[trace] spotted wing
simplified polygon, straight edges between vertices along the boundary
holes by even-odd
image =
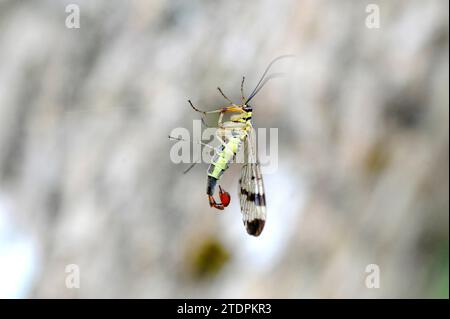
[[[243,221],[247,231],[250,235],[259,236],[264,228],[266,217],[266,203],[262,176],[259,162],[256,150],[255,137],[253,131],[251,131],[245,141],[245,162],[241,169],[241,176],[239,182],[239,193],[241,210],[243,217]]]

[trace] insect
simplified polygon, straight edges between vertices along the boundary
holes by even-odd
[[[197,109],[189,99],[188,102],[193,109],[205,116],[209,114],[219,113],[218,125],[215,135],[221,144],[216,151],[207,171],[207,184],[206,191],[210,206],[223,211],[230,204],[231,195],[219,185],[219,202],[215,200],[214,195],[217,184],[223,174],[228,168],[243,144],[244,144],[244,157],[245,161],[241,169],[238,191],[243,222],[249,235],[259,236],[263,230],[266,219],[266,201],[262,174],[256,149],[255,136],[252,121],[253,108],[249,103],[269,80],[281,74],[278,73],[267,75],[271,67],[276,61],[289,56],[285,55],[276,58],[269,63],[253,91],[245,99],[244,90],[245,77],[242,78],[241,87],[241,104],[235,104],[224,94],[222,90],[218,87],[220,93],[230,104],[216,110],[204,111]],[[229,121],[223,121],[223,116],[230,113]],[[189,171],[195,164],[194,162],[185,172]]]

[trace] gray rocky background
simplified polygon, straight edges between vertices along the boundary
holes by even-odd
[[[29,1],[1,0],[0,5],[0,280],[2,297],[117,298],[223,297],[234,298],[373,298],[448,297],[449,207],[449,101],[448,0],[376,1],[296,1],[292,0],[234,1],[99,1]],[[232,99],[238,100],[241,75],[247,76],[246,92],[251,90],[269,60],[281,54],[295,54],[296,58],[280,61],[273,70],[287,72],[285,77],[271,81],[253,101],[256,126],[278,129],[278,170],[265,176],[268,207],[267,226],[260,238],[249,237],[243,228],[236,193],[239,167],[232,167],[224,178],[223,185],[232,195],[232,205],[221,214],[209,207],[205,193],[206,164],[199,164],[187,175],[181,174],[188,164],[173,164],[168,154],[174,142],[166,137],[176,127],[192,128],[192,120],[200,118],[185,102],[190,97],[200,108],[213,110],[225,102],[215,89],[219,84]],[[77,3],[81,13],[80,29],[66,29],[66,4]],[[380,29],[366,28],[366,6],[372,2],[380,7]],[[366,288],[366,266],[372,264],[380,266],[380,288]],[[65,284],[68,264],[76,264],[80,270],[80,288],[68,289]]]

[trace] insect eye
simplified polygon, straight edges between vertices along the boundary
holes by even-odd
[[[248,112],[252,111],[252,107],[250,105],[246,105],[243,109],[244,109],[244,111]]]

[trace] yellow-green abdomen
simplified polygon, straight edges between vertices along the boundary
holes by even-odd
[[[242,142],[239,137],[231,137],[226,144],[226,148],[223,144],[220,151],[214,156],[208,169],[208,175],[216,179],[220,179],[220,178],[223,173],[228,167],[229,164],[234,158],[237,153]]]

